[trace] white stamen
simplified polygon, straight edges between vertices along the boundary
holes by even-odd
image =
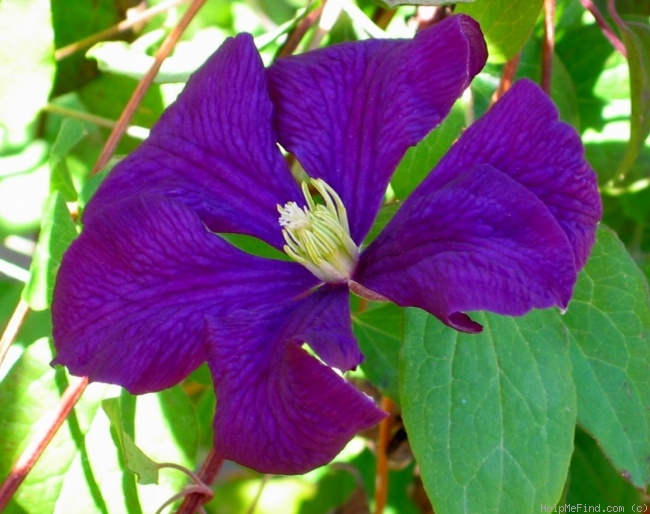
[[[301,184],[307,205],[301,208],[296,202],[289,202],[282,206],[278,205],[279,221],[286,244],[283,249],[289,256],[300,263],[325,282],[337,283],[349,280],[356,265],[359,253],[358,248],[350,236],[346,211],[342,201],[336,192],[321,179],[311,179],[310,182],[323,198],[324,204],[316,204],[306,183]]]

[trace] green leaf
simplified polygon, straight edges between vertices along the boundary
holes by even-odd
[[[621,180],[629,171],[637,159],[650,133],[650,26],[641,22],[629,21],[619,25],[623,42],[627,50],[628,63],[630,76],[631,103],[630,138],[623,159],[617,170],[617,180]]]
[[[437,514],[482,513],[538,513],[540,504],[554,504],[561,496],[573,447],[573,436],[576,417],[576,403],[566,334],[554,311],[535,311],[519,319],[488,314],[476,314],[472,317],[486,328],[481,334],[462,334],[442,325],[435,317],[416,309],[406,309],[405,339],[400,368],[400,394],[404,421],[412,448],[421,469],[423,483]]]
[[[88,112],[108,119],[117,120],[138,84],[136,80],[129,77],[107,73],[102,75],[96,79],[86,84],[76,91]],[[160,85],[151,85],[135,112],[131,124],[145,128],[153,126],[158,120],[164,109],[164,103]],[[126,137],[119,143],[116,154],[128,154],[137,147],[141,141]]]
[[[138,483],[143,484],[158,484],[158,465],[143,453],[136,445],[131,435],[125,430],[125,421],[123,418],[123,396],[119,398],[113,398],[107,399],[102,402],[102,407],[111,422],[111,428],[116,439],[127,469],[138,476]]]
[[[567,495],[564,503],[574,505],[578,504],[620,506],[625,508],[624,512],[636,512],[633,507],[643,504],[642,493],[625,480],[611,464],[598,446],[595,440],[579,428],[576,432],[575,449],[570,470]]]
[[[614,233],[601,226],[591,257],[576,286],[574,297],[563,319],[572,336],[571,353],[574,379],[578,395],[578,421],[598,442],[617,468],[636,486],[645,488],[650,482],[650,391],[650,346],[647,341],[650,334],[650,298],[647,281]]]
[[[399,351],[403,335],[403,309],[393,304],[387,304],[353,315],[353,328],[365,359],[361,366],[368,379],[385,394],[398,401],[398,373]]]
[[[409,149],[395,171],[391,181],[391,185],[397,197],[403,200],[411,193],[436,165],[459,135],[461,131],[466,125],[466,121],[463,102],[462,100],[455,103],[450,113],[441,124],[414,147]]]
[[[87,57],[95,59],[101,71],[110,72],[130,77],[139,81],[144,77],[154,63],[154,57],[148,52],[152,46],[159,44],[166,34],[165,30],[161,29],[146,34],[133,42],[115,41],[102,42],[95,45],[86,53]],[[187,82],[191,74],[199,68],[220,45],[227,38],[225,33],[214,28],[199,31],[191,41],[181,41],[176,45],[173,55],[165,60],[154,80],[155,83],[176,83]]]
[[[35,168],[0,180],[0,232],[24,232],[37,229],[41,220],[42,213],[49,194],[49,167],[45,161]]]
[[[98,485],[102,477],[107,478],[120,469],[107,467],[105,448],[111,446],[110,437],[88,440],[88,436],[95,423],[100,401],[108,386],[93,383],[87,390],[14,496],[6,510],[6,514],[15,514],[27,512],[31,514],[61,514],[67,512],[95,512],[104,513],[119,511],[118,502],[102,494]],[[60,369],[56,371],[49,365],[52,355],[48,340],[43,338],[30,345],[16,362],[0,385],[0,434],[0,475],[5,477],[9,469],[33,439],[51,424],[67,381]]]
[[[49,147],[45,141],[41,140],[34,140],[19,151],[6,156],[0,157],[0,179],[2,179],[23,173],[38,167],[46,160]]]
[[[0,5],[0,150],[5,146],[23,146],[31,137],[30,126],[41,109],[46,104],[52,86],[54,74],[53,43],[49,0],[1,0]]]
[[[440,6],[444,5],[464,3],[469,3],[477,0],[379,0],[382,2],[388,6],[388,7],[393,8],[403,5],[432,6]]]
[[[484,0],[469,4],[458,5],[455,12],[468,14],[479,22],[488,43],[490,62],[505,62],[511,58],[519,52],[530,35],[539,14],[543,0]]]
[[[137,486],[137,495],[130,487],[136,487],[134,475],[125,471],[112,437],[109,419],[101,411],[102,400],[111,392],[120,390],[115,387],[92,382],[22,485],[3,514],[15,514],[120,513],[136,514],[140,512],[137,502],[139,497],[143,512],[153,512],[187,483],[187,477],[177,470],[161,469],[159,486]],[[53,369],[50,365],[53,356],[47,339],[43,338],[30,345],[13,365],[0,385],[0,476],[4,477],[35,435],[48,426],[59,404],[61,392],[65,389],[67,381],[62,368]],[[195,464],[197,427],[185,394],[177,387],[164,392],[139,396],[135,421],[135,441],[149,455],[159,462],[173,462],[192,469]],[[170,427],[172,422],[177,424],[173,431]],[[170,420],[177,413],[179,418]]]
[[[164,390],[154,395],[139,396],[136,420],[136,442],[145,452],[157,461],[170,461],[179,462],[186,466],[193,466],[197,457],[200,433],[203,428],[199,424],[195,408],[181,384]],[[156,430],[151,433],[141,430],[153,417],[161,417],[161,422],[165,427],[164,431]],[[172,441],[175,452],[161,451],[161,446],[169,445]]]
[[[67,156],[74,147],[87,133],[87,132],[82,122],[67,117],[63,122],[59,133],[55,141],[52,146],[50,156],[50,168],[51,172],[50,187],[50,191],[60,191],[66,201],[73,201],[77,199],[77,195],[67,163]]]
[[[41,229],[37,246],[30,268],[31,277],[24,290],[23,297],[33,310],[46,310],[51,303],[55,280],[64,252],[77,235],[76,228],[60,192],[54,192],[49,197],[42,220]]]
[[[326,514],[332,512],[336,512],[338,507],[345,504],[355,490],[356,484],[355,478],[349,470],[337,468],[328,467],[325,475],[320,479],[316,485],[314,494],[311,498],[307,498],[300,506],[300,514]]]
[[[571,77],[558,55],[554,54],[552,65],[553,72],[552,77],[550,95],[559,112],[560,119],[580,129],[580,118],[577,93]],[[539,84],[541,78],[542,46],[538,39],[530,39],[523,49],[517,70],[516,78],[527,77]]]
[[[35,140],[24,147],[21,151],[5,156],[0,157],[0,234],[15,232],[21,232],[36,229],[39,223],[45,201],[49,193],[48,186],[49,171],[47,165],[47,159],[49,146],[45,141]],[[0,140],[2,130],[0,126]]]
[[[125,2],[121,0],[94,0],[90,2],[80,2],[72,6],[66,2],[53,1],[51,4],[55,46],[60,49],[115,25],[125,19],[128,4],[135,5],[134,2]],[[53,96],[58,96],[74,90],[95,77],[97,72],[95,63],[86,58],[84,49],[57,61],[56,77]],[[129,37],[130,33],[126,32],[123,37]]]

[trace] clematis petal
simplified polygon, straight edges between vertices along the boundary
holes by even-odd
[[[258,237],[280,249],[284,243],[279,227],[276,205],[283,205],[290,200],[302,202],[302,196],[277,146],[272,124],[272,105],[268,96],[267,83],[263,65],[250,35],[242,34],[226,41],[214,55],[193,75],[175,103],[167,109],[144,143],[115,167],[98,191],[85,212],[85,221],[113,205],[119,199],[126,200],[152,194],[160,194],[179,200],[196,212],[204,223],[214,232],[241,233]]]
[[[298,263],[269,260],[245,254],[208,231],[194,212],[179,202],[162,197],[151,196],[120,203],[113,209],[105,208],[100,216],[93,217],[65,255],[58,274],[53,303],[53,331],[57,354],[55,363],[66,365],[73,374],[87,376],[92,380],[122,385],[134,394],[164,389],[177,383],[206,359],[207,316],[221,316],[231,309],[248,309],[264,302],[283,301],[306,292],[315,285],[316,279]]]
[[[344,315],[347,325],[340,335],[334,331],[343,328],[338,318],[342,313],[337,309],[329,310],[330,293],[338,297],[346,288],[341,291],[330,290],[317,293],[317,297],[282,305],[268,305],[250,312],[242,311],[227,318],[221,318],[210,321],[211,338],[209,362],[217,394],[217,410],[214,424],[216,450],[224,457],[264,473],[287,474],[303,473],[332,460],[356,433],[377,423],[385,416],[368,397],[358,391],[341,377],[302,348],[301,344],[305,340],[321,353],[328,342],[336,349],[342,339],[357,344],[351,339],[349,311]]]
[[[357,367],[362,362],[363,358],[351,328],[349,293],[347,286],[324,284],[297,305],[292,315],[292,325],[289,331],[299,335],[307,341],[314,351],[327,365],[343,371],[348,371]]]
[[[489,165],[480,165],[462,174],[439,189],[429,190],[420,187],[408,200],[374,242],[363,253],[354,281],[402,306],[414,306],[427,310],[448,325],[461,331],[478,332],[482,327],[470,319],[463,311],[487,310],[506,315],[521,315],[534,308],[544,308],[556,305],[565,308],[570,298],[577,273],[571,247],[566,235],[547,207],[530,191],[506,174]]]
[[[529,80],[521,80],[514,84],[509,92],[464,133],[421,186],[428,190],[440,187],[476,165],[487,163],[504,172],[533,192],[549,209],[569,238],[575,255],[576,266],[579,270],[584,266],[594,242],[596,225],[603,213],[597,187],[596,175],[584,158],[584,150],[578,135],[572,127],[559,121],[556,108],[539,87]]]
[[[392,174],[408,147],[417,143],[447,115],[452,105],[486,61],[486,49],[479,27],[472,19],[458,14],[420,33],[412,40],[374,40],[339,45],[277,60],[268,70],[271,97],[276,107],[275,123],[280,143],[288,150],[294,153],[309,175],[323,179],[338,192],[347,208],[353,238],[358,245],[368,231],[379,208]]]

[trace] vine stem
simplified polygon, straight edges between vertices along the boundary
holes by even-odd
[[[29,305],[25,300],[21,299],[17,305],[0,339],[0,366],[2,363],[11,345],[15,340],[19,331],[29,312]]]
[[[211,485],[218,474],[225,460],[212,448],[201,468],[198,474],[198,479],[200,479],[201,483],[207,486]],[[176,512],[176,514],[194,514],[207,499],[205,495],[199,492],[195,492],[186,496],[182,504]]]
[[[616,8],[616,0],[608,0],[607,4],[608,6],[609,13],[615,23],[621,30],[625,30],[625,24],[619,14]],[[627,57],[626,53],[622,54]]]
[[[596,22],[600,27],[605,36],[616,50],[620,52],[623,56],[627,56],[627,54],[625,46],[615,33],[592,0],[580,0],[581,4],[589,11],[594,18]]]
[[[327,0],[323,0],[320,6],[309,13],[300,21],[290,33],[285,43],[280,48],[277,54],[276,58],[284,57],[290,55],[295,51],[307,32],[319,19],[322,13]]]
[[[552,73],[555,38],[555,0],[544,0],[543,8],[544,12],[544,38],[542,50],[542,62],[541,79],[540,83],[541,87],[546,94],[550,95],[552,79]]]
[[[49,423],[45,424],[45,428],[32,440],[13,467],[5,481],[0,488],[0,512],[4,509],[20,485],[24,480],[70,413],[88,385],[88,377],[75,378],[62,395],[59,407]]]
[[[65,117],[70,117],[102,127],[112,129],[116,126],[116,122],[110,119],[106,118],[54,104],[48,104],[43,107],[43,111],[59,115]],[[149,130],[143,127],[135,126],[128,126],[125,133],[133,138],[143,140],[147,138],[149,134]]]
[[[83,49],[110,38],[133,27],[134,26],[183,3],[187,3],[190,0],[167,0],[151,7],[119,23],[88,37],[55,50],[54,57],[57,62]]]
[[[0,512],[8,504],[18,488],[44,451],[79,399],[88,385],[88,377],[75,378],[64,393],[58,410],[50,422],[46,424],[44,429],[23,452],[0,488]],[[206,0],[193,0],[185,14],[163,42],[155,57],[154,63],[151,68],[139,83],[105,145],[93,170],[93,174],[104,167],[113,155],[116,146],[126,129],[136,109],[160,68],[163,61],[171,52],[177,41]],[[29,309],[27,304],[21,300],[17,306],[0,341],[0,350],[4,352],[15,338],[26,317]]]
[[[377,464],[375,486],[375,514],[382,514],[387,503],[388,493],[388,483],[389,479],[388,458],[387,452],[390,439],[393,420],[393,415],[394,403],[389,397],[383,396],[381,400],[381,409],[389,413],[389,416],[382,420],[379,426],[379,430],[377,446]]]
[[[124,109],[109,137],[92,171],[93,175],[104,168],[114,153],[116,147],[126,130],[137,108],[141,102],[145,94],[151,85],[163,62],[169,55],[177,42],[191,21],[205,2],[207,0],[193,0],[185,13],[179,22],[167,36],[156,53],[153,64],[141,81],[139,83]]]
[[[498,87],[491,99],[491,104],[493,104],[499,100],[511,87],[515,77],[520,58],[520,54],[518,53],[509,60],[505,65],[503,69],[501,79]]]

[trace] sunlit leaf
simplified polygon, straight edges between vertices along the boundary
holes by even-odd
[[[63,254],[70,244],[77,237],[77,232],[61,193],[55,191],[50,196],[43,215],[41,229],[37,246],[30,269],[31,277],[24,290],[23,297],[33,310],[44,310],[50,306],[56,276]]]
[[[464,110],[464,103],[460,101],[455,104],[450,113],[438,127],[414,147],[409,149],[395,171],[391,183],[397,197],[403,201],[430,172],[460,134],[467,122]]]
[[[627,50],[627,54],[630,77],[630,87],[632,110],[630,122],[630,138],[623,159],[618,168],[616,177],[619,181],[627,174],[636,160],[650,133],[650,26],[646,23],[631,21],[619,25],[623,41]],[[650,177],[650,171],[646,174]]]
[[[177,470],[164,469],[160,471],[160,485],[137,486],[136,493],[134,476],[125,469],[111,435],[109,419],[101,410],[101,403],[111,389],[104,384],[91,384],[21,487],[4,514],[31,514],[106,513],[110,514],[126,512],[136,514],[140,511],[137,501],[141,501],[143,513],[155,512],[169,497],[181,490],[188,478]],[[41,339],[27,348],[0,384],[0,474],[4,477],[35,435],[50,425],[66,383],[62,368],[55,371],[49,364],[53,356],[47,339]],[[186,413],[191,412],[186,400],[178,400],[184,395],[173,387],[167,396],[148,394],[138,398],[138,412],[135,418],[136,443],[157,461],[193,467],[196,449],[196,427]],[[171,420],[166,419],[176,414],[180,420],[174,430],[170,429]]]
[[[574,297],[563,319],[572,336],[571,355],[574,379],[578,395],[578,422],[595,437],[601,447],[617,468],[636,486],[645,488],[650,482],[650,411],[650,376],[647,371],[650,360],[650,296],[646,279],[615,235],[609,229],[601,228],[598,233],[598,241],[586,268],[581,275]]]
[[[403,5],[434,6],[451,5],[449,4],[469,3],[477,0],[379,0],[388,6],[392,8]]]
[[[128,102],[137,85],[137,80],[128,77],[111,74],[104,74],[94,80],[82,86],[77,91],[81,100],[90,113],[112,120],[117,120]],[[130,124],[142,127],[149,128],[158,120],[163,110],[164,106],[160,85],[153,85],[148,91],[136,110]],[[133,150],[140,142],[127,137],[122,139],[116,153],[123,155]]]
[[[579,130],[580,126],[580,116],[577,93],[572,78],[559,57],[554,54],[552,63],[551,98],[558,109],[561,120],[572,125]],[[539,84],[541,77],[542,48],[539,41],[531,39],[522,52],[519,64],[517,68],[517,78],[527,77]]]
[[[21,151],[8,155],[0,157],[0,234],[7,232],[21,232],[38,227],[40,217],[42,213],[43,205],[49,193],[48,186],[48,174],[47,159],[49,146],[45,141],[35,140],[24,147]]]
[[[385,394],[395,399],[399,398],[397,388],[399,352],[403,335],[403,310],[392,303],[356,314],[353,318],[353,328],[365,358],[361,366],[368,378]]]
[[[53,83],[54,71],[53,48],[53,36],[50,13],[50,2],[46,0],[1,0],[0,5],[0,152],[6,146],[21,146],[30,139],[29,127],[38,113],[46,103]]]
[[[0,179],[16,175],[34,169],[44,162],[48,152],[49,146],[45,141],[40,140],[36,140],[23,147],[20,151],[4,156],[0,157]]]
[[[137,80],[141,80],[154,63],[154,57],[147,51],[150,46],[156,43],[165,36],[165,31],[161,31],[147,34],[141,38],[131,43],[120,41],[101,42],[95,45],[86,53],[87,57],[95,59],[100,70],[127,76]],[[155,79],[155,83],[165,83],[186,82],[191,74],[203,64],[225,39],[225,33],[215,29],[209,29],[197,34],[193,40],[181,42],[176,46],[174,54],[163,62]]]
[[[158,465],[153,461],[138,448],[135,443],[132,436],[125,429],[120,398],[111,398],[102,401],[102,408],[110,420],[112,429],[123,458],[127,469],[138,476],[138,483],[143,484],[158,484]]]
[[[571,27],[557,42],[555,49],[558,56],[572,80],[578,100],[578,106],[580,110],[581,132],[590,127],[600,133],[608,122],[613,102],[625,100],[629,94],[625,59],[616,52],[597,25]],[[616,112],[614,116],[621,114]]]
[[[336,510],[337,507],[345,504],[352,494],[354,490],[359,485],[355,483],[355,477],[347,469],[341,469],[329,468],[328,472],[317,482],[313,495],[304,501],[300,507],[300,514],[327,514]]]
[[[14,232],[24,232],[37,229],[49,194],[49,167],[45,161],[33,169],[10,176],[0,181],[0,233],[5,231]]]
[[[571,456],[576,412],[575,390],[572,381],[567,336],[554,311],[536,311],[520,319],[487,314],[476,314],[472,317],[486,327],[482,334],[462,334],[444,326],[432,316],[420,310],[408,309],[406,316],[405,342],[401,358],[400,396],[410,443],[421,469],[423,482],[437,514],[482,513],[538,513],[540,504],[554,504],[561,496]]]
[[[132,0],[95,0],[91,2],[82,2],[76,3],[73,8],[69,3],[55,1],[51,2],[52,16],[54,31],[54,40],[57,50],[84,39],[117,24],[125,18],[127,4],[136,5]],[[58,60],[54,92],[57,96],[76,89],[96,76],[97,72],[95,63],[85,57],[86,46]],[[121,37],[130,37],[130,31],[122,32]]]
[[[107,445],[111,445],[110,436],[100,439],[89,440],[87,436],[96,419],[100,401],[106,389],[104,385],[93,385],[87,389],[84,395],[17,492],[5,512],[9,514],[29,513],[40,514],[75,512],[106,512],[119,510],[119,498],[109,498],[100,492],[98,484],[105,478],[106,468],[102,469],[98,457]],[[41,434],[52,422],[60,401],[60,392],[67,386],[61,370],[57,372],[49,366],[52,356],[47,339],[41,339],[30,346],[14,365],[0,385],[0,433],[0,474],[4,477],[34,437]],[[111,473],[119,473],[119,468],[113,467]],[[104,461],[111,455],[101,455]]]
[[[67,163],[67,157],[69,153],[75,146],[87,133],[82,122],[67,117],[62,123],[60,132],[52,146],[50,156],[50,166],[51,172],[50,187],[51,191],[60,191],[66,201],[76,201],[77,195]]]
[[[519,52],[530,35],[541,9],[542,0],[481,0],[474,3],[458,5],[455,12],[468,14],[473,17],[479,22],[487,40],[490,54],[489,59],[493,62],[503,62],[508,60]]]

